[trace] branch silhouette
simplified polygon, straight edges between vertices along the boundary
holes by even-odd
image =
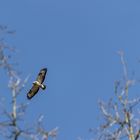
[[[48,140],[49,137],[55,139],[57,135],[57,131],[58,129],[57,127],[49,131],[47,131],[44,129],[42,124],[43,120],[43,116],[36,121],[36,124],[37,125],[28,127],[29,128],[22,127],[21,123],[25,123],[22,120],[24,117],[25,112],[28,105],[27,103],[20,103],[16,102],[18,101],[17,97],[20,96],[21,91],[23,90],[29,77],[26,77],[24,80],[22,79],[12,63],[10,63],[10,58],[8,54],[12,54],[12,52],[15,52],[15,49],[11,47],[8,46],[3,39],[1,39],[0,44],[0,69],[5,71],[7,74],[9,80],[8,83],[8,88],[10,89],[11,95],[11,103],[8,107],[6,106],[4,100],[3,102],[3,98],[1,98],[0,109],[1,107],[1,113],[0,113],[3,118],[4,119],[0,120],[0,135],[4,137],[6,139],[10,139],[17,140],[22,138],[27,139],[36,140],[40,139],[44,140]],[[13,32],[8,30],[9,29],[5,26],[0,26],[0,35],[2,32],[2,34],[6,33],[7,34],[13,34]],[[9,109],[10,107],[10,111]]]

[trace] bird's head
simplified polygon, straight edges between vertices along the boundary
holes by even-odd
[[[34,81],[33,84],[40,85],[41,85],[38,81]]]

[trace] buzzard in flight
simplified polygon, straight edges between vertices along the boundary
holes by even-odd
[[[47,71],[47,68],[42,68],[44,69],[41,69],[37,77],[36,81],[33,82],[33,85],[29,92],[27,94],[27,98],[30,99],[35,95],[36,95],[40,88],[44,90],[46,89],[46,85],[43,85],[43,81],[44,82]]]

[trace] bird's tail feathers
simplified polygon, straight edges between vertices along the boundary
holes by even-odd
[[[43,85],[42,83],[41,87],[44,91],[46,89],[46,85]]]

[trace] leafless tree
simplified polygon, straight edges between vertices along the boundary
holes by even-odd
[[[29,124],[29,127],[23,127],[24,122],[23,120],[26,109],[28,107],[27,103],[19,103],[17,97],[20,96],[21,91],[23,90],[26,83],[28,79],[28,77],[23,80],[24,79],[20,78],[20,75],[16,70],[13,64],[13,63],[10,62],[10,58],[12,58],[8,55],[11,54],[13,52],[15,52],[15,49],[11,47],[8,46],[1,35],[0,44],[0,69],[5,71],[7,74],[9,80],[8,85],[9,90],[10,88],[11,96],[11,100],[7,108],[7,105],[5,105],[5,100],[4,102],[2,97],[1,96],[0,107],[0,131],[0,135],[6,139],[16,140],[20,139],[39,140],[48,140],[49,136],[51,138],[56,138],[57,132],[57,127],[49,131],[46,131],[43,127],[42,123],[43,117],[43,115],[39,117],[36,122],[34,127],[32,124]],[[7,34],[12,34],[15,32],[8,30],[7,26],[0,26],[0,35]],[[7,94],[9,93],[5,93],[3,94]]]
[[[134,86],[138,81],[129,78],[128,74],[128,70],[124,56],[124,55],[123,51],[119,51],[118,53],[120,56],[123,69],[123,76],[122,80],[119,80],[115,82],[114,90],[115,96],[115,98],[110,99],[108,103],[101,101],[99,101],[99,105],[101,113],[102,118],[103,118],[100,126],[96,130],[94,129],[90,129],[91,132],[97,132],[95,133],[94,133],[97,137],[93,139],[100,140],[140,140],[140,120],[138,106],[140,102],[140,97],[133,98],[135,99],[130,98],[130,87]]]

